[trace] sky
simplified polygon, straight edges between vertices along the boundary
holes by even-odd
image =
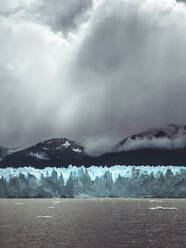
[[[0,144],[9,147],[32,144],[48,138],[59,137],[65,137],[85,143],[90,151],[102,149],[106,151],[117,142],[129,135],[154,127],[163,126],[168,123],[185,124],[186,120],[185,108],[186,102],[186,31],[186,1],[165,0],[48,0],[0,0],[0,7]]]

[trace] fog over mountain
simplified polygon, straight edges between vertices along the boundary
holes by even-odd
[[[163,126],[169,123],[182,124],[186,123],[185,107],[186,77],[185,65],[186,61],[185,49],[186,39],[186,8],[185,1],[165,0],[65,0],[1,0],[0,5],[0,115],[0,143],[4,146],[16,146],[24,144],[33,144],[41,140],[53,137],[67,137],[87,144],[90,150],[99,149],[99,145],[105,149],[109,149],[110,145],[132,134],[155,127]]]

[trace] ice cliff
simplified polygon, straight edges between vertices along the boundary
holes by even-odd
[[[160,166],[155,167],[151,166],[121,166],[117,165],[112,167],[99,167],[93,166],[88,168],[82,167],[78,168],[74,166],[70,166],[67,168],[46,168],[42,170],[30,167],[18,168],[16,169],[12,168],[0,169],[0,198],[9,197],[13,198],[22,197],[68,197],[186,197],[186,167]]]

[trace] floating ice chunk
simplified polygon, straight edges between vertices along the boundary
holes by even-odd
[[[56,207],[51,206],[47,207],[50,209],[54,209]]]
[[[53,201],[54,204],[59,204],[61,202],[59,201]]]
[[[170,207],[156,206],[158,207],[152,207],[148,209],[155,210],[179,210],[175,207]]]
[[[37,218],[53,218],[53,216],[37,216]]]
[[[24,205],[24,203],[16,203],[16,205]]]
[[[162,201],[160,200],[149,200],[149,202],[154,203],[162,203]]]

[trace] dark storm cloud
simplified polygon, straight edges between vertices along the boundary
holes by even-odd
[[[41,5],[39,9],[40,17],[42,18],[43,22],[51,26],[54,31],[60,31],[64,33],[68,33],[69,32],[77,29],[84,22],[88,19],[90,15],[88,11],[91,9],[92,5],[92,0],[62,0],[64,1],[58,0],[43,0],[43,4]]]
[[[89,151],[99,150],[106,151],[117,141],[133,133],[169,123],[186,123],[185,110],[186,74],[185,70],[186,58],[185,54],[186,34],[186,8],[184,4],[179,4],[174,0],[136,0],[132,1],[124,0],[77,1],[73,0],[53,1],[45,0],[36,2],[30,0],[30,4],[24,7],[26,1],[22,0],[12,7],[17,9],[14,14],[0,17],[0,47],[1,51],[0,66],[0,102],[1,106],[0,111],[1,120],[0,125],[0,143],[5,145],[33,143],[45,138],[56,137],[67,137],[85,142],[88,146]]]
[[[148,15],[153,14],[153,9],[143,11],[139,8],[128,7],[127,11],[125,11],[125,6],[121,7],[116,4],[113,8],[106,6],[98,11],[93,20],[87,35],[80,48],[78,53],[76,73],[80,79],[81,88],[86,92],[81,98],[79,109],[84,113],[90,113],[82,116],[79,120],[79,130],[83,134],[89,135],[106,136],[110,135],[120,137],[130,133],[154,126],[164,125],[168,122],[185,122],[184,111],[182,107],[184,105],[185,79],[184,64],[185,56],[182,52],[184,48],[183,41],[177,38],[171,25],[175,25],[175,32],[181,32],[186,24],[182,24],[177,28],[177,20],[170,25],[169,22],[175,17],[170,11],[165,20],[160,11],[158,18],[147,21]],[[103,15],[103,8],[106,14],[99,20]],[[82,122],[87,124],[82,126]]]

